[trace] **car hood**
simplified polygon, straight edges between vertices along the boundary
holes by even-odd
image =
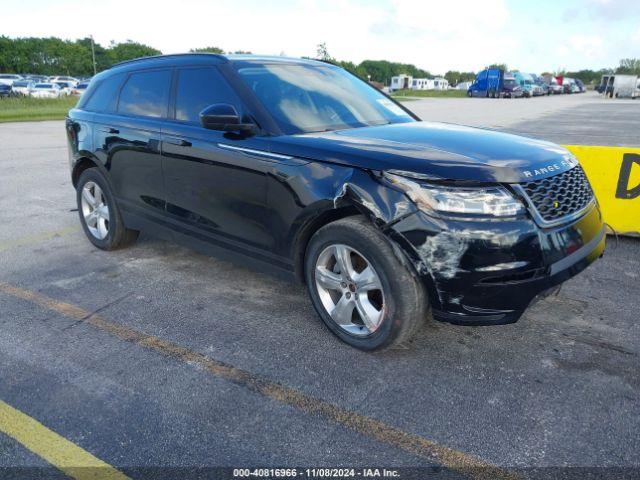
[[[430,122],[411,122],[380,126],[358,128],[328,132],[273,137],[271,150],[275,153],[375,170],[396,170],[416,173],[440,179],[465,180],[484,182],[516,183],[541,179],[573,168],[578,163],[567,150],[555,144],[500,132],[451,124]]]

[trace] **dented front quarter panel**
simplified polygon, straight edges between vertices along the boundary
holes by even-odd
[[[353,169],[351,177],[345,181],[334,198],[334,206],[338,208],[346,203],[355,206],[364,214],[369,216],[374,223],[383,227],[395,222],[404,217],[417,211],[415,204],[406,197],[402,192],[385,184],[380,181],[380,175],[374,172]]]
[[[363,214],[375,225],[384,230],[405,217],[417,212],[417,208],[403,193],[380,181],[378,173],[353,167],[321,162],[302,161],[298,163],[274,164],[268,175],[267,202],[271,207],[271,224],[274,232],[279,232],[276,239],[276,250],[279,255],[295,259],[294,251],[307,230],[317,222],[343,209]]]

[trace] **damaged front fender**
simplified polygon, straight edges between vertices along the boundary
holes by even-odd
[[[333,200],[334,206],[338,208],[347,205],[354,205],[362,213],[370,217],[375,224],[384,228],[417,211],[415,204],[407,198],[405,194],[382,183],[376,177],[375,173],[358,170],[353,170],[351,175],[340,187]]]
[[[282,257],[293,259],[293,268],[297,278],[301,279],[302,266],[306,245],[313,233],[326,224],[348,215],[362,214],[387,235],[403,262],[407,262],[404,250],[397,245],[401,238],[396,239],[392,226],[404,218],[417,212],[417,207],[399,190],[380,180],[380,176],[374,172],[327,163],[313,162],[301,162],[297,164],[274,164],[272,169],[268,174],[267,202],[270,207],[270,217],[271,231],[277,232],[274,249]]]

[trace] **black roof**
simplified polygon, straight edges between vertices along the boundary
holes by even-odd
[[[117,63],[109,68],[115,68],[132,64],[147,63],[168,63],[174,61],[201,59],[207,59],[223,63],[237,61],[248,61],[278,63],[292,63],[311,64],[326,63],[318,60],[295,58],[290,57],[244,54],[221,54],[201,52],[193,52],[191,53],[182,53],[142,57]]]
[[[274,63],[312,65],[326,65],[327,63],[319,60],[305,59],[277,56],[268,56],[248,54],[228,54],[228,55],[209,53],[180,53],[178,54],[172,54],[143,57],[118,63],[103,71],[97,74],[94,79],[98,81],[116,74],[128,72],[143,68],[203,65],[218,65],[232,62],[237,63],[245,63],[250,64],[254,63],[261,64]]]

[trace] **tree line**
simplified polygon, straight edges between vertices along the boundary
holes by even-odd
[[[24,73],[44,75],[58,75],[89,76],[94,74],[92,47],[92,41],[89,37],[72,41],[53,37],[45,38],[17,38],[13,39],[5,36],[0,36],[0,72],[7,73]],[[101,71],[116,63],[142,56],[159,55],[160,51],[152,47],[129,40],[121,43],[112,42],[108,47],[104,47],[98,43],[94,43],[95,65],[97,71]]]
[[[119,43],[112,42],[106,47],[94,42],[92,51],[92,41],[91,37],[75,40],[63,40],[55,37],[43,38],[30,37],[26,38],[10,38],[6,36],[0,36],[0,73],[24,73],[46,75],[69,75],[82,77],[93,75],[94,71],[93,59],[95,54],[95,69],[99,72],[119,62],[141,57],[162,54],[153,47],[129,40]],[[364,79],[388,85],[392,77],[402,74],[407,74],[417,78],[425,78],[434,76],[430,72],[414,65],[384,60],[365,60],[357,64],[353,62],[336,60],[329,54],[326,44],[322,43],[317,46],[316,58],[338,65]],[[613,73],[640,74],[640,59],[621,59],[618,68],[594,70],[586,69],[575,71],[556,71],[554,75],[563,75],[579,79],[588,84],[599,83],[601,75]],[[443,75],[451,85],[474,80],[476,73],[450,70]],[[191,52],[225,53],[224,49],[214,46],[190,49]],[[509,70],[505,63],[496,63],[487,67]],[[226,53],[250,54],[251,52],[237,50]]]

